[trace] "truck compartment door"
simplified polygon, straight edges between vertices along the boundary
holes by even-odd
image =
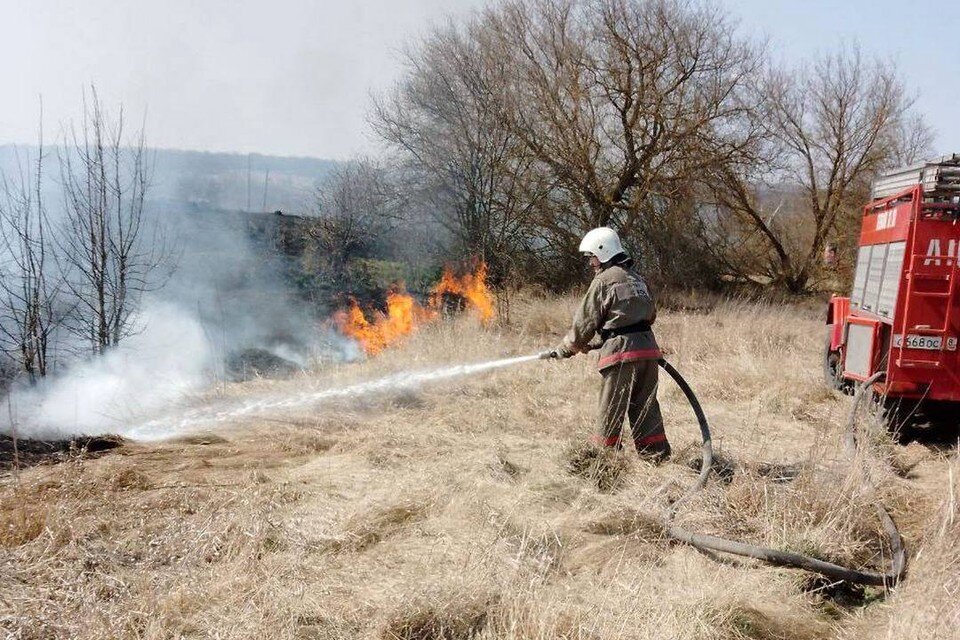
[[[874,366],[879,327],[880,323],[876,320],[854,317],[849,317],[847,326],[846,347],[844,359],[844,376],[862,381],[868,378],[874,373]]]

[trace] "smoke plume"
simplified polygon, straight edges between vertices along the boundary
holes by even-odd
[[[15,428],[19,437],[50,439],[65,438],[80,434],[91,435],[110,433],[124,435],[131,423],[175,405],[188,394],[203,387],[211,362],[212,351],[200,323],[170,302],[148,301],[139,319],[139,331],[119,346],[102,357],[80,362],[63,375],[31,388],[17,388],[8,398],[8,406],[1,424],[9,422],[7,429]]]

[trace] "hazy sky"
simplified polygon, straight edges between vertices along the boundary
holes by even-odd
[[[29,142],[35,138],[39,94],[43,96],[46,128],[50,139],[62,123],[77,116],[83,86],[94,82],[107,105],[123,102],[128,115],[139,121],[146,111],[148,143],[159,147],[343,158],[376,148],[364,125],[371,91],[387,87],[399,76],[398,49],[432,24],[484,4],[482,0],[209,0],[0,0],[0,82],[4,98],[0,105],[0,142]],[[857,40],[866,53],[897,60],[911,89],[919,94],[918,107],[937,131],[937,152],[960,152],[960,65],[951,49],[960,29],[960,2],[939,0],[719,0],[741,18],[745,30],[769,35],[774,56],[795,60]]]

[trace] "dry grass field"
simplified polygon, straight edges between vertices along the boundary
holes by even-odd
[[[876,466],[880,490],[904,534],[910,557],[906,581],[891,592],[832,585],[802,572],[735,558],[711,556],[665,539],[656,523],[661,508],[694,480],[698,446],[697,424],[682,395],[664,375],[660,391],[675,460],[655,468],[626,450],[596,474],[577,463],[592,427],[599,379],[590,355],[560,362],[534,362],[401,393],[362,397],[245,419],[172,442],[125,445],[95,458],[71,457],[62,463],[37,465],[0,476],[0,634],[15,638],[548,639],[667,639],[960,638],[960,466],[956,446],[914,443],[899,447],[878,433],[875,444],[888,464]],[[686,376],[704,404],[725,471],[678,514],[678,521],[698,530],[807,553],[842,563],[882,569],[887,559],[875,514],[840,452],[840,436],[851,399],[825,389],[820,380],[821,323],[819,308],[721,302],[692,308],[664,308],[657,322],[657,334],[671,361]],[[566,325],[575,300],[516,300],[509,324],[481,330],[470,318],[433,324],[401,345],[363,363],[338,365],[287,381],[257,381],[229,386],[221,393],[241,397],[336,387],[401,371],[533,353],[556,343]]]

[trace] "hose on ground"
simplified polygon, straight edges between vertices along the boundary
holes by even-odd
[[[820,574],[832,579],[867,585],[892,587],[903,578],[906,568],[906,557],[902,539],[895,523],[887,510],[878,500],[876,506],[880,521],[892,552],[890,570],[883,573],[853,569],[801,554],[769,548],[714,536],[695,533],[674,523],[674,518],[680,505],[688,501],[706,485],[712,468],[713,458],[712,440],[708,422],[701,406],[693,390],[677,370],[662,357],[657,363],[675,381],[686,397],[696,416],[702,436],[702,466],[698,477],[683,496],[665,509],[662,519],[663,525],[668,536],[702,550],[726,553],[758,559],[774,565],[794,567]],[[856,464],[858,445],[856,423],[856,415],[866,391],[884,376],[881,372],[864,381],[857,390],[844,438],[845,450],[852,464]],[[865,472],[869,489],[876,495],[876,490]]]

